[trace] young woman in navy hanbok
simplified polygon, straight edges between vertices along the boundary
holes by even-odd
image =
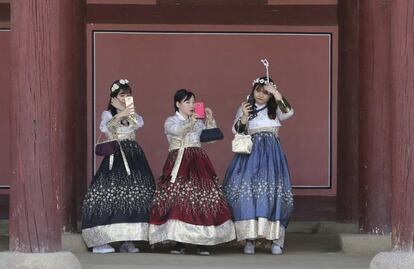
[[[224,189],[227,201],[232,211],[238,241],[246,240],[244,251],[247,254],[255,254],[255,240],[261,238],[272,241],[271,254],[281,254],[284,244],[285,233],[293,207],[293,198],[287,160],[281,146],[278,132],[282,121],[287,119],[293,115],[294,111],[277,89],[273,80],[262,77],[253,81],[253,86],[250,96],[250,102],[243,102],[237,112],[233,126],[233,132],[251,134],[253,144],[251,154],[236,154],[227,170],[224,182]]]
[[[125,98],[131,95],[131,88],[127,79],[113,81],[111,86],[110,99],[107,110],[102,112],[100,127],[101,132],[109,139],[116,139],[119,143],[119,149],[112,154],[104,157],[91,183],[83,201],[82,214],[82,236],[87,246],[92,249],[92,253],[110,253],[116,250],[109,244],[115,242],[123,242],[119,248],[119,252],[140,252],[132,241],[148,241],[149,219],[149,210],[155,189],[155,185],[152,173],[142,148],[135,142],[135,131],[144,125],[143,118],[134,112],[134,107],[126,107]]]

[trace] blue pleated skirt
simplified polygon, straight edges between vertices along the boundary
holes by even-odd
[[[252,135],[253,146],[251,154],[236,154],[227,170],[224,182],[224,192],[228,203],[231,209],[233,220],[236,226],[236,233],[239,240],[247,239],[264,238],[271,240],[278,239],[279,235],[275,234],[276,222],[283,232],[287,226],[293,209],[293,198],[288,165],[285,155],[281,147],[279,139],[273,133],[267,132],[261,132]]]

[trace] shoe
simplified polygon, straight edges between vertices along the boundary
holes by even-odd
[[[135,246],[131,241],[126,241],[120,246],[119,251],[119,252],[126,253],[138,253],[140,250],[136,247]]]
[[[275,243],[272,243],[271,248],[271,253],[274,255],[281,255],[282,253],[283,252],[281,247]]]
[[[105,245],[101,245],[99,246],[93,247],[92,252],[95,253],[102,254],[111,253],[115,252],[115,249],[108,244],[103,244]]]
[[[172,254],[185,254],[185,248],[183,244],[178,242],[177,242],[174,249],[169,252]]]
[[[255,254],[255,245],[253,241],[247,240],[244,248],[244,254],[246,254],[250,255]]]
[[[210,251],[209,253],[207,246],[201,245],[202,246],[198,246],[197,249],[197,254],[205,256],[209,256],[210,255]]]

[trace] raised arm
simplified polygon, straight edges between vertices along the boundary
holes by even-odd
[[[127,119],[131,127],[136,130],[136,129],[140,128],[144,125],[144,121],[142,116],[138,115],[135,111],[134,114],[128,117]]]
[[[242,102],[242,103],[237,112],[236,115],[235,119],[233,123],[233,127],[232,130],[234,134],[239,133],[243,133],[247,130],[247,126],[248,122],[249,114],[250,113],[252,109],[249,103],[247,102]]]
[[[190,118],[184,121],[176,121],[173,117],[169,117],[165,122],[164,126],[165,132],[167,135],[178,136],[182,137],[186,134],[191,130],[195,123],[195,121],[194,121]]]
[[[279,101],[277,101],[278,105],[277,112],[277,116],[280,121],[286,120],[287,119],[291,117],[294,113],[294,111],[290,104],[288,102],[283,96],[282,99]]]

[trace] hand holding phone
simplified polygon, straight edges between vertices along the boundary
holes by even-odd
[[[128,96],[126,97],[125,98],[125,104],[127,108],[130,107],[131,107],[131,114],[134,114],[135,110],[134,112],[134,103],[133,98],[132,96]]]
[[[250,106],[250,110],[249,114],[251,115],[255,115],[256,113],[256,109],[254,96],[250,95],[248,95],[246,99],[247,99],[247,102]]]
[[[204,119],[205,117],[205,107],[203,102],[198,102],[194,103],[194,111],[197,115],[197,118],[200,119]]]

